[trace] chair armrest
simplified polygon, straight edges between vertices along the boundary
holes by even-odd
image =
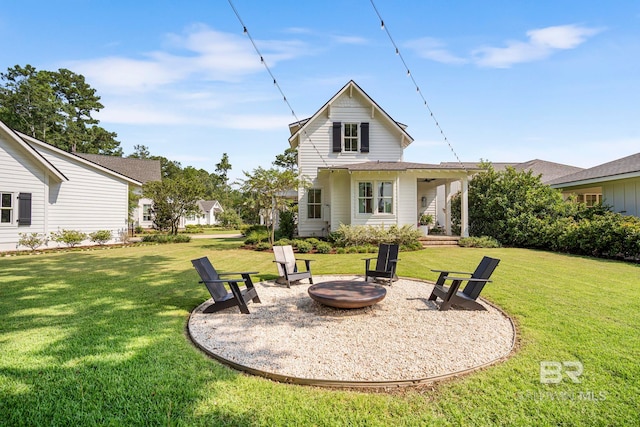
[[[468,281],[483,282],[488,283],[493,281],[489,279],[484,279],[468,277],[466,278],[459,277],[445,276],[444,278],[445,280],[460,281]]]
[[[252,271],[250,272],[218,272],[219,277],[220,276],[227,275],[241,275],[245,274],[254,275],[260,273],[256,271]]]
[[[376,259],[378,258],[375,257],[371,257],[373,258],[365,258],[361,260],[365,260],[364,261]]]
[[[243,278],[239,279],[228,279],[224,280],[220,279],[212,280],[201,281],[198,283],[205,283],[203,284],[210,283],[229,283],[229,284],[233,283],[235,284],[239,283],[243,283],[247,280]]]
[[[310,262],[315,260],[312,259],[307,259],[299,258],[295,258],[295,261],[299,261]]]
[[[443,273],[451,274],[449,273],[458,274],[466,274],[470,275],[474,274],[470,272],[465,272],[446,270],[441,270],[433,269],[430,271],[434,272]]]

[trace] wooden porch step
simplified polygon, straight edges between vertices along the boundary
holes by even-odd
[[[422,243],[423,247],[434,247],[453,246],[457,246],[460,238],[459,236],[435,235],[430,235],[419,238],[419,241]]]

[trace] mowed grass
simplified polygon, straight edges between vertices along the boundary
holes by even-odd
[[[431,267],[471,271],[485,254],[502,260],[482,295],[511,315],[519,329],[516,354],[504,362],[463,377],[424,387],[381,391],[349,391],[282,384],[236,372],[205,356],[190,343],[185,332],[189,312],[209,297],[189,260],[207,255],[218,269],[260,271],[255,280],[268,280],[277,277],[272,253],[241,250],[239,239],[199,239],[187,244],[158,245],[0,258],[0,425],[321,425],[638,425],[640,386],[640,265],[519,249],[443,248],[401,253],[398,272],[402,276],[435,280]],[[353,273],[362,275],[364,254],[313,255],[313,274]],[[584,368],[577,384],[565,374],[576,369],[569,365],[559,384],[547,384],[540,382],[540,362],[580,362]],[[426,334],[440,333],[426,325],[414,325]]]

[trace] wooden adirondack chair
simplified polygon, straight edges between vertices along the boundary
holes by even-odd
[[[207,257],[203,257],[191,261],[200,276],[201,280],[199,283],[204,283],[214,301],[214,302],[202,312],[207,313],[213,313],[234,306],[238,306],[241,312],[245,314],[249,314],[247,303],[252,300],[255,303],[261,303],[256,290],[250,277],[251,274],[257,274],[257,272],[238,272],[218,273],[212,265]],[[223,276],[233,276],[231,275],[240,276],[243,278],[230,278],[222,279]],[[231,292],[227,291],[224,285],[225,283],[229,285]],[[239,287],[244,282],[245,288]]]
[[[280,277],[275,281],[278,283],[285,283],[289,289],[292,283],[301,280],[308,279],[310,284],[313,284],[313,281],[310,264],[312,260],[306,259],[296,259],[292,245],[286,245],[284,246],[273,246],[273,250],[275,258],[273,262],[277,263],[278,271]],[[300,271],[297,265],[299,260],[305,262],[306,271]]]
[[[447,310],[454,305],[473,310],[485,310],[487,309],[476,301],[486,283],[491,282],[490,277],[501,260],[493,258],[485,256],[481,261],[476,269],[473,273],[442,270],[430,270],[441,273],[429,298],[432,301],[436,301],[439,297],[442,301],[439,309],[442,311]],[[462,282],[468,282],[463,291],[459,291]],[[451,281],[451,286],[445,286],[446,281]],[[457,275],[468,275],[471,277],[460,277]]]
[[[380,244],[377,258],[370,258],[364,259],[365,263],[365,281],[368,281],[369,276],[375,279],[383,279],[390,282],[398,280],[396,273],[396,268],[398,260],[399,246],[398,244]],[[375,269],[370,269],[370,263],[372,259],[377,259]]]

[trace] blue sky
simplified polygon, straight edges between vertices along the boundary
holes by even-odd
[[[404,0],[281,1],[231,0],[294,111],[294,116],[267,72],[228,0],[173,1],[24,0],[5,2],[0,13],[0,70],[26,63],[47,71],[65,67],[84,76],[101,98],[105,108],[96,115],[102,127],[117,133],[126,156],[139,144],[148,146],[151,153],[213,172],[224,152],[230,156],[232,180],[259,166],[266,167],[288,147],[288,123],[310,116],[352,78],[394,119],[405,124],[415,141],[405,151],[405,161],[432,163],[457,159],[430,115],[376,14],[377,9],[454,152],[463,161],[521,162],[537,158],[587,168],[640,151],[640,1],[458,1]]]

